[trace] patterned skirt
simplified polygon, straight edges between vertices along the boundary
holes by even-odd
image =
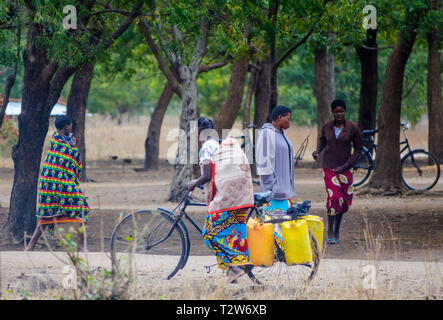
[[[326,204],[327,214],[330,215],[342,214],[347,212],[352,203],[353,195],[353,178],[352,173],[349,169],[339,174],[336,173],[329,169],[323,169],[326,190],[327,192],[327,199]]]
[[[206,245],[216,256],[219,268],[226,270],[230,266],[237,266],[246,271],[252,269],[252,264],[249,258],[249,252],[248,248],[246,223],[247,209],[234,210],[227,211],[206,215],[205,222],[202,232],[203,238]]]

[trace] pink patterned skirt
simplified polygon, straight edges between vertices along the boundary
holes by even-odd
[[[328,215],[332,215],[341,214],[347,212],[352,203],[353,195],[353,177],[351,171],[347,170],[339,174],[336,173],[329,169],[323,169],[326,190],[327,192],[327,196],[326,207]]]

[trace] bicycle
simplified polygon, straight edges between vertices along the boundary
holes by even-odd
[[[202,235],[202,230],[188,214],[185,209],[190,206],[206,206],[206,204],[193,202],[191,198],[192,191],[187,193],[172,211],[162,208],[155,210],[144,210],[127,214],[115,228],[111,238],[111,254],[122,270],[131,277],[135,274],[137,266],[155,270],[155,276],[168,280],[175,276],[177,272],[185,267],[189,257],[191,246],[188,229],[184,221],[185,217],[197,231]],[[274,282],[283,285],[291,280],[296,281],[301,280],[308,281],[312,280],[317,271],[320,259],[318,247],[315,237],[310,233],[311,245],[314,258],[312,264],[295,265],[287,266],[284,261],[284,254],[277,252],[274,266],[265,268],[254,267],[254,273],[263,275],[265,283]],[[247,217],[251,217],[253,213],[260,214],[259,208],[269,201],[271,192],[254,193],[254,207],[249,210]],[[265,223],[274,223],[288,221],[293,218],[282,215]],[[251,271],[246,274],[256,283],[260,283]],[[212,266],[206,266],[208,274]],[[180,207],[178,214],[174,212]]]
[[[401,122],[401,128],[404,136],[404,140],[400,142],[400,145],[405,144],[405,146],[400,150],[400,154],[407,150],[409,151],[401,158],[401,174],[402,180],[405,186],[410,189],[420,191],[429,190],[437,184],[440,176],[440,165],[438,159],[432,154],[424,149],[411,149],[406,133],[409,126],[408,123]],[[365,183],[374,169],[374,161],[372,155],[376,150],[377,146],[374,139],[374,135],[379,131],[377,129],[373,130],[362,130],[363,136],[369,136],[369,138],[363,138],[364,141],[369,143],[369,148],[363,147],[362,154],[353,167],[353,173],[354,181],[353,186],[359,186]]]

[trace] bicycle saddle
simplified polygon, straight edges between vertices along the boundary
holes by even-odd
[[[377,132],[379,131],[376,129],[374,130],[362,130],[362,134],[365,135],[373,135]]]
[[[254,194],[254,202],[257,207],[258,207],[270,201],[270,197],[272,193],[272,191],[265,191],[267,192],[255,193]]]

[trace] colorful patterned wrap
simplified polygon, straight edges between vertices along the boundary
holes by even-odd
[[[246,271],[252,268],[252,264],[249,258],[249,252],[248,248],[246,223],[247,209],[226,211],[209,214],[206,217],[204,226],[202,232],[204,241],[208,248],[213,251],[216,256],[219,268],[225,269],[229,266],[237,266]]]
[[[73,222],[83,221],[87,222],[90,209],[85,198],[79,186],[82,166],[78,149],[69,145],[61,134],[54,133],[50,140],[48,153],[46,159],[43,164],[38,187],[38,208],[37,215],[38,219],[45,219],[59,217],[64,217],[71,218]],[[50,225],[50,232],[53,233],[53,225]],[[59,221],[67,221],[70,220],[62,219]]]

